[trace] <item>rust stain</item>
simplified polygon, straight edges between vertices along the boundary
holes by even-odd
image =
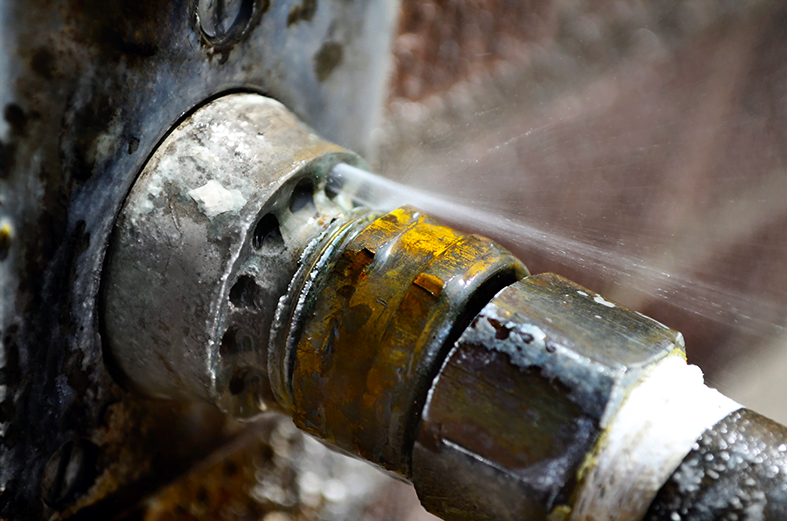
[[[439,296],[444,286],[444,282],[437,277],[430,274],[422,273],[417,276],[413,282],[415,285],[426,291],[431,295],[435,297]]]
[[[511,273],[514,279],[526,271],[517,260],[489,240],[462,234],[409,207],[403,207],[377,219],[348,244],[320,288],[312,290],[312,305],[297,348],[293,379],[293,419],[300,428],[396,472],[407,474],[407,452],[418,412],[435,364],[451,329],[460,319],[484,281],[502,273]]]

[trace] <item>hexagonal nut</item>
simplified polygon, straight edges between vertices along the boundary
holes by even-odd
[[[543,519],[557,506],[567,503],[576,483],[577,472],[608,420],[646,367],[683,348],[682,335],[655,321],[614,303],[553,273],[528,277],[498,293],[459,338],[430,389],[413,454],[413,479],[422,502],[431,512],[449,519],[487,519],[504,520]]]

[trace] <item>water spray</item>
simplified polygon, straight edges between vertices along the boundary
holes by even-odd
[[[151,397],[208,401],[236,419],[251,420],[270,410],[288,414],[301,430],[414,484],[426,509],[448,520],[575,520],[786,519],[787,513],[787,430],[705,386],[699,369],[686,364],[681,334],[555,274],[531,275],[515,256],[485,237],[453,230],[410,205],[383,212],[362,203],[363,180],[349,174],[366,166],[360,157],[320,138],[277,102],[254,94],[233,94],[214,100],[193,113],[165,138],[140,174],[115,225],[102,281],[104,349],[119,381]]]

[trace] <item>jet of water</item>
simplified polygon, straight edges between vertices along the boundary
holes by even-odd
[[[727,320],[730,310],[734,313],[741,329],[755,330],[771,329],[771,333],[784,330],[784,325],[761,318],[757,313],[744,314],[739,310],[752,310],[752,304],[748,296],[729,291],[723,287],[649,266],[641,259],[564,236],[557,232],[532,226],[516,218],[471,207],[465,202],[410,187],[346,164],[335,166],[329,181],[329,188],[351,194],[357,202],[381,210],[389,210],[405,204],[413,206],[470,231],[482,233],[498,240],[523,244],[555,259],[556,263],[588,270],[627,285],[629,289],[649,297],[668,301],[672,305],[714,320]],[[763,300],[758,303],[764,310],[780,304]]]

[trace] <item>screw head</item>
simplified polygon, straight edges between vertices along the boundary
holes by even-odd
[[[239,37],[248,26],[254,8],[254,0],[198,0],[197,13],[202,32],[207,41],[214,45],[222,44]]]

